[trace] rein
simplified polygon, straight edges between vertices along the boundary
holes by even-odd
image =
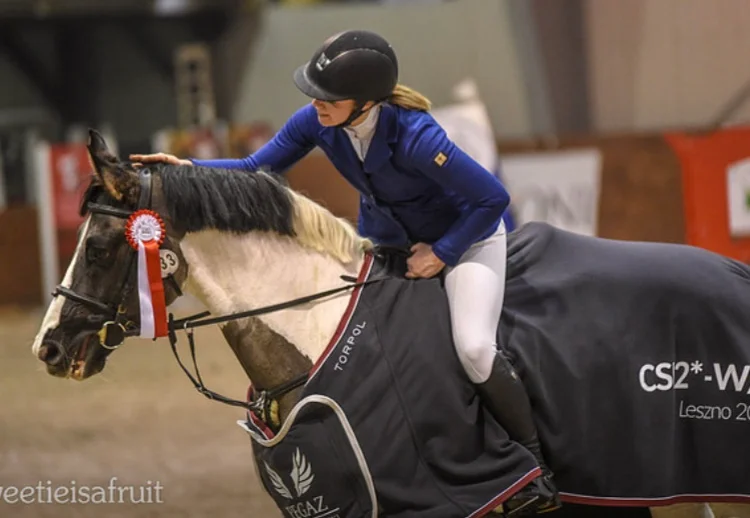
[[[226,322],[233,320],[267,314],[300,305],[332,295],[384,280],[384,278],[377,278],[361,282],[356,282],[349,277],[343,275],[341,279],[352,283],[346,285],[280,303],[246,311],[210,318],[204,318],[211,314],[207,311],[183,319],[175,320],[172,313],[169,314],[168,325],[169,332],[168,336],[171,348],[178,363],[197,391],[212,400],[218,401],[233,406],[237,406],[255,413],[264,421],[274,421],[270,417],[273,413],[272,404],[280,397],[304,385],[308,381],[309,373],[305,372],[297,377],[269,389],[259,391],[257,396],[253,401],[249,402],[232,399],[217,393],[207,388],[203,382],[197,363],[195,352],[194,328]],[[187,336],[192,360],[195,371],[195,377],[183,364],[176,349],[177,337],[175,332],[179,330],[184,330]]]
[[[207,388],[203,382],[197,362],[193,329],[199,327],[267,314],[300,305],[383,280],[378,278],[356,283],[356,278],[341,276],[349,284],[280,303],[242,312],[209,318],[210,312],[204,312],[184,318],[175,320],[171,312],[168,317],[168,337],[171,349],[179,365],[198,391],[209,399],[246,409],[273,426],[273,403],[280,397],[304,385],[310,374],[306,372],[297,377],[266,390],[262,390],[249,402],[229,398]],[[55,288],[52,295],[65,297],[74,302],[88,307],[94,314],[87,317],[87,324],[101,327],[97,333],[101,347],[112,351],[120,347],[126,338],[140,335],[140,326],[127,318],[126,301],[131,292],[133,284],[128,282],[137,265],[137,252],[133,251],[129,256],[120,291],[122,295],[119,305],[110,304],[60,285]],[[133,211],[86,201],[85,206],[87,212],[127,219],[138,210],[151,207],[152,175],[148,169],[144,168],[139,170],[140,190],[138,206]],[[178,339],[176,333],[181,329],[187,334],[195,376],[184,366],[176,347]],[[177,293],[182,294],[176,281],[171,273],[167,278]]]

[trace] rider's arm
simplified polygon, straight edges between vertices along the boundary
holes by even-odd
[[[446,234],[432,245],[432,249],[436,256],[449,266],[454,266],[466,250],[492,228],[497,225],[510,202],[510,195],[499,180],[451,141],[441,126],[431,116],[427,115],[417,123],[411,139],[410,155],[412,166],[447,189],[466,199],[472,208],[464,213],[446,233]]]
[[[282,173],[312,150],[315,145],[312,137],[316,130],[317,117],[313,105],[306,105],[294,114],[274,137],[253,154],[241,159],[220,159],[208,160],[190,159],[193,164],[216,168],[235,169],[250,171],[255,171],[261,168],[277,173]]]

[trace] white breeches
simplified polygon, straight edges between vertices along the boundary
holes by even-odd
[[[486,381],[490,374],[497,349],[496,334],[503,305],[506,275],[507,237],[506,229],[502,221],[496,232],[483,241],[476,243],[464,253],[457,265],[446,269],[445,283],[451,314],[453,338],[459,360],[471,381],[478,384]]]

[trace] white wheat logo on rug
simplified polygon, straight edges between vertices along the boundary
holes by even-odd
[[[308,491],[314,479],[314,475],[308,462],[305,456],[301,454],[298,447],[293,457],[293,467],[290,475],[294,486],[296,497],[300,497]],[[295,498],[284,483],[280,475],[275,471],[264,461],[265,467],[274,488],[282,497],[291,500]]]

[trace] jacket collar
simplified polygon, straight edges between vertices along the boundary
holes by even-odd
[[[395,143],[398,139],[398,115],[397,108],[387,103],[382,103],[376,130],[370,145],[370,149],[365,160],[365,168],[376,167],[391,157],[392,152],[389,144]],[[351,145],[348,137],[342,128],[327,127],[322,126],[319,133],[322,139],[331,147],[335,147],[337,138],[342,138],[346,145]]]

